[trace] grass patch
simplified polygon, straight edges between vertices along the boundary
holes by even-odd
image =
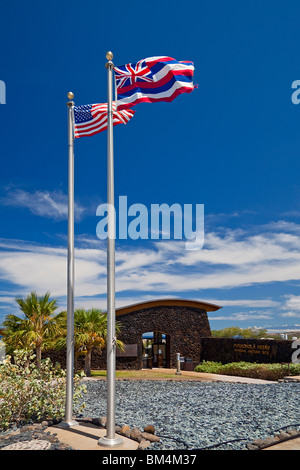
[[[172,378],[177,377],[173,374],[156,371],[149,369],[151,370],[117,370],[116,373],[116,378],[140,379],[155,378]],[[94,377],[106,377],[106,370],[92,370],[91,372],[91,376]]]

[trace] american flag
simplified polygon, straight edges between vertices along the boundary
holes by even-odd
[[[91,136],[101,132],[107,129],[107,103],[102,103],[100,104],[94,104],[78,106],[74,106],[74,137],[78,138],[86,136]],[[133,116],[135,112],[129,109],[123,110],[117,110],[116,103],[113,101],[113,125],[122,124],[126,124]]]
[[[152,102],[165,101],[169,102],[182,93],[189,93],[193,91],[195,87],[193,83],[194,63],[189,61],[178,61],[170,57],[164,56],[157,56],[144,59],[134,64],[126,64],[122,66],[114,67],[117,91],[117,100],[118,110],[123,110],[142,102]]]

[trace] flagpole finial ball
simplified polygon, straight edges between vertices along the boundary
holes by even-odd
[[[109,50],[106,54],[106,59],[110,61],[113,59],[113,53],[110,51]]]
[[[67,95],[70,100],[72,100],[74,98],[74,94],[72,92],[68,92],[68,94]]]

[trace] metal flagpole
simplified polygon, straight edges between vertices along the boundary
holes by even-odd
[[[115,435],[115,390],[116,356],[115,308],[115,221],[114,198],[114,166],[113,143],[113,111],[112,107],[113,95],[113,82],[112,78],[114,65],[112,61],[113,57],[112,52],[107,52],[106,57],[108,61],[105,66],[108,72],[108,117],[107,140],[107,193],[108,215],[107,257],[107,418],[106,435],[100,439],[97,444],[111,447],[120,445],[124,442],[121,437]]]
[[[66,367],[67,371],[66,384],[66,393],[65,420],[60,424],[65,427],[70,427],[79,424],[72,419],[73,407],[73,385],[74,363],[74,131],[73,112],[74,102],[71,100],[75,97],[72,92],[68,92],[68,97],[70,101],[67,103],[68,109],[68,183],[68,260],[67,283],[67,342]]]

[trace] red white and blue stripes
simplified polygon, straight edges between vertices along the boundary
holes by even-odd
[[[91,136],[107,129],[107,103],[100,104],[95,104],[78,106],[74,106],[74,137],[78,138],[86,136]],[[116,105],[113,101],[113,125],[122,124],[120,123],[126,124],[133,116],[135,112],[129,109],[123,110],[116,110]]]
[[[141,60],[135,64],[128,64],[114,68],[117,91],[117,106],[118,110],[126,109],[139,103],[144,102],[155,102],[164,101],[169,102],[182,93],[189,93],[193,91],[195,87],[193,83],[194,63],[189,61],[178,61],[170,57],[162,56],[157,56]]]

